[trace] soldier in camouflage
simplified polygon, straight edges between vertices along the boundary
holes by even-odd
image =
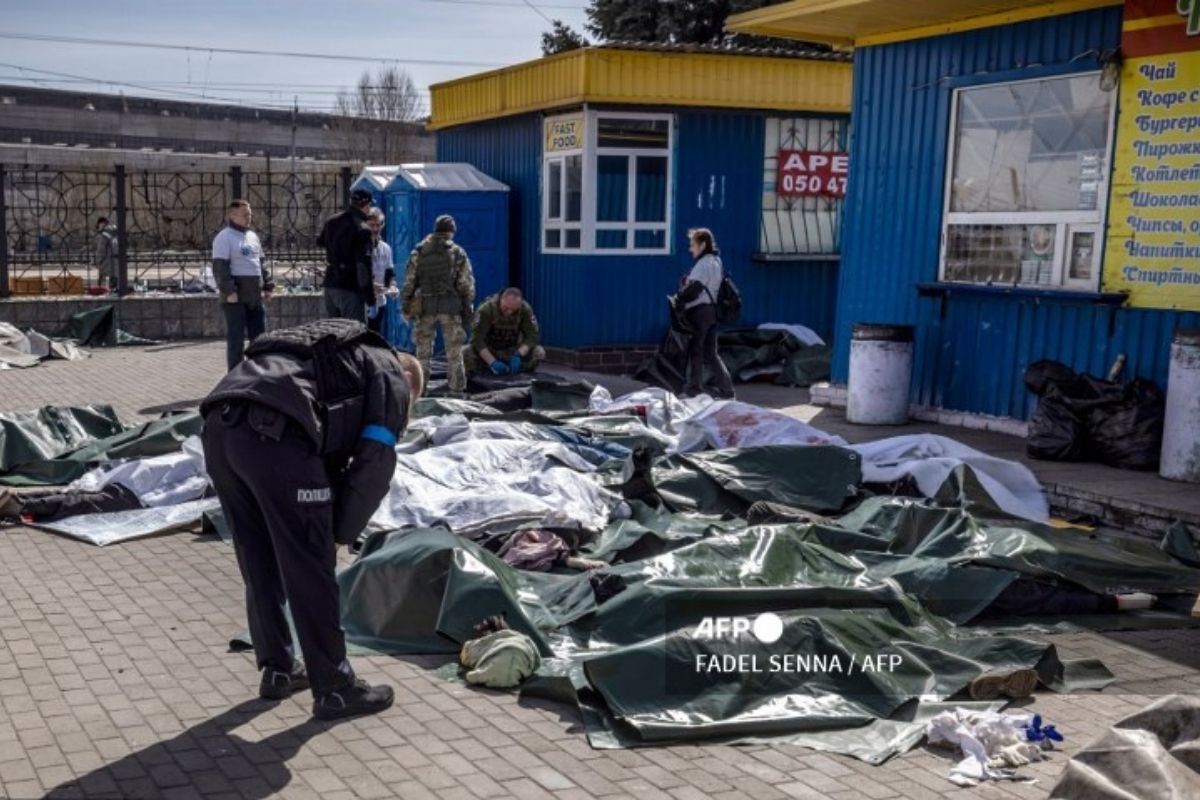
[[[415,320],[414,335],[417,357],[427,376],[430,372],[436,326],[440,323],[447,353],[449,390],[459,395],[466,390],[466,377],[461,353],[466,339],[465,328],[472,316],[475,287],[472,267],[466,252],[452,241],[456,228],[454,219],[447,214],[437,217],[434,231],[413,250],[407,264],[405,281],[401,292],[402,312],[406,318]]]
[[[539,345],[540,331],[537,319],[529,303],[523,300],[520,289],[513,287],[490,297],[482,303],[475,315],[471,343],[463,348],[464,362],[468,371],[485,370],[497,375],[534,371],[545,356],[545,350]]]

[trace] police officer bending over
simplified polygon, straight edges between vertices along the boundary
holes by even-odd
[[[523,300],[520,289],[510,287],[484,301],[476,313],[472,327],[472,340],[463,350],[464,362],[468,371],[486,370],[498,375],[519,373],[523,371],[534,371],[545,356],[545,350],[539,345],[540,331],[537,319],[529,303]]]
[[[200,405],[205,421],[203,439],[207,468],[233,535],[238,562],[246,587],[247,616],[261,678],[259,694],[263,699],[282,699],[311,685],[315,718],[328,719],[378,712],[392,705],[393,689],[358,681],[347,659],[335,572],[336,543],[353,543],[386,493],[394,471],[396,438],[405,430],[410,406],[421,394],[424,379],[416,360],[392,350],[382,338],[353,321],[337,319],[316,322],[263,335],[248,347],[245,360],[230,372]],[[290,608],[305,664],[296,659],[284,610],[285,601]]]

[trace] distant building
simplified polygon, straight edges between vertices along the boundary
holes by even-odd
[[[417,162],[433,160],[434,140],[421,123],[390,123],[353,120],[353,134],[345,118],[330,114],[258,108],[226,104],[155,99],[100,93],[78,92],[0,85],[0,145],[55,146],[83,149],[100,148],[142,152],[227,155],[231,156],[311,159],[361,163]],[[363,125],[370,128],[370,135],[362,136]]]

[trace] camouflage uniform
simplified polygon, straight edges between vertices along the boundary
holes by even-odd
[[[523,347],[526,353],[522,358],[522,371],[534,371],[545,356],[545,350],[539,345],[540,331],[537,319],[529,303],[523,300],[518,311],[507,318],[500,309],[500,294],[489,296],[481,305],[474,316],[471,343],[462,349],[466,371],[486,370],[488,366],[479,354],[486,348],[497,359],[506,363]]]
[[[466,378],[461,352],[466,339],[465,326],[471,317],[475,290],[473,272],[467,253],[445,234],[435,233],[427,237],[413,250],[407,263],[405,280],[401,293],[402,311],[407,318],[415,319],[413,332],[417,356],[427,376],[430,372],[436,326],[441,325],[447,354],[449,387],[452,392],[465,392]]]

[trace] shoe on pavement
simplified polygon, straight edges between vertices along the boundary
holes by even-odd
[[[267,667],[263,669],[259,692],[260,698],[266,700],[280,700],[288,698],[295,693],[309,688],[310,684],[303,663],[296,661],[290,673]]]
[[[22,508],[22,504],[20,498],[12,489],[0,488],[0,519],[9,518],[19,518]]]
[[[969,693],[972,700],[995,700],[1003,697],[1018,699],[1031,696],[1038,684],[1038,674],[1036,670],[1029,668],[988,673],[976,677],[970,684]]]
[[[356,679],[353,684],[344,689],[320,696],[314,701],[313,716],[319,720],[332,720],[381,712],[391,706],[394,700],[393,688],[385,685],[369,686],[364,680]]]

